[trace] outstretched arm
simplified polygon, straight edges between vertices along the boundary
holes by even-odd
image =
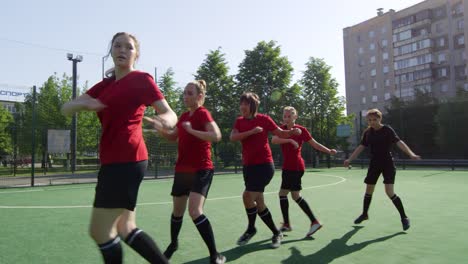
[[[177,117],[173,110],[170,107],[165,99],[155,101],[152,105],[155,110],[156,110],[157,114],[154,118],[144,117],[144,120],[151,123],[156,130],[163,133],[169,134],[173,133],[170,131],[174,129],[177,122]]]
[[[350,162],[356,158],[365,148],[365,146],[363,145],[359,145],[354,151],[348,159],[344,161],[344,165],[345,167],[349,167]]]
[[[296,150],[299,146],[299,144],[294,140],[290,138],[281,138],[277,136],[273,136],[272,139],[272,143],[275,144],[288,144],[288,143],[293,145]]]
[[[332,155],[334,155],[338,152],[334,149],[330,149],[317,142],[316,140],[312,138],[312,139],[307,142],[313,147],[313,148],[318,150],[324,153]]]
[[[77,112],[82,111],[93,111],[97,112],[105,108],[107,106],[97,99],[94,98],[87,94],[82,94],[82,95],[75,99],[64,104],[61,109],[62,113],[66,115],[72,115]]]
[[[399,148],[404,152],[412,159],[421,159],[421,157],[420,156],[415,154],[402,140],[401,140],[396,143]]]

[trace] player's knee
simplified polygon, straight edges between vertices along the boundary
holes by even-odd
[[[119,221],[117,224],[117,231],[120,236],[125,238],[130,232],[136,228],[136,224],[134,222],[128,221]]]
[[[204,213],[203,212],[200,208],[189,208],[189,214],[192,219],[196,219],[197,218]]]

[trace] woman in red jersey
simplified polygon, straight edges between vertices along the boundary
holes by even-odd
[[[363,201],[363,210],[361,215],[355,219],[354,223],[359,224],[364,221],[369,219],[368,212],[375,186],[380,175],[383,174],[386,195],[390,198],[400,214],[402,227],[405,231],[410,228],[410,221],[405,212],[403,204],[399,196],[395,195],[394,188],[396,169],[391,152],[391,148],[394,144],[404,152],[412,159],[421,159],[421,157],[413,152],[397,135],[393,129],[389,126],[381,123],[382,117],[382,113],[377,109],[369,109],[366,116],[369,126],[364,132],[359,146],[356,148],[348,159],[344,161],[344,166],[348,168],[351,161],[357,157],[368,146],[371,158],[366,178],[363,182],[367,184]]]
[[[237,244],[242,245],[246,244],[256,233],[255,223],[257,212],[260,217],[273,233],[272,242],[272,247],[277,249],[281,244],[282,234],[275,226],[270,213],[265,203],[263,194],[264,190],[274,175],[274,166],[271,151],[268,140],[268,131],[278,136],[285,137],[292,135],[299,135],[301,131],[295,128],[288,130],[284,130],[278,127],[274,121],[268,116],[257,112],[260,101],[258,95],[254,93],[248,92],[243,94],[240,99],[240,108],[241,116],[237,118],[230,136],[231,141],[241,141],[242,147],[243,174],[245,185],[245,189],[243,193],[243,201],[246,211],[248,219],[248,227],[244,234],[238,239]]]
[[[163,130],[162,135],[171,140],[178,140],[178,156],[175,168],[175,175],[171,194],[173,197],[173,211],[171,217],[171,242],[164,253],[169,259],[178,248],[178,237],[182,224],[184,214],[186,210],[188,200],[189,214],[209,250],[210,256],[210,262],[218,264],[225,263],[226,258],[217,252],[214,236],[210,222],[203,212],[203,207],[209,191],[213,177],[214,171],[214,167],[211,158],[211,142],[217,142],[221,140],[221,133],[219,128],[208,110],[203,106],[206,92],[206,83],[203,79],[187,83],[183,95],[184,104],[189,110],[181,115],[175,129],[171,131]]]
[[[306,128],[295,123],[298,116],[295,107],[288,106],[283,109],[283,124],[280,128],[285,129],[299,128],[302,132],[300,135],[294,135],[287,138],[282,138],[277,136],[273,136],[272,141],[273,144],[281,144],[281,148],[283,156],[282,179],[281,188],[279,192],[280,205],[284,221],[280,230],[283,232],[292,230],[289,219],[289,204],[287,195],[291,192],[291,195],[293,199],[310,219],[311,225],[306,237],[310,236],[322,227],[320,223],[315,217],[306,201],[301,197],[300,192],[302,188],[301,179],[304,174],[305,166],[304,161],[301,155],[302,144],[305,142],[309,143],[312,147],[322,152],[333,155],[336,154],[336,150],[328,148],[319,143],[314,139]]]
[[[167,103],[153,79],[149,74],[135,70],[134,65],[140,54],[139,43],[133,35],[123,32],[119,32],[113,36],[109,53],[114,62],[114,67],[106,72],[107,78],[95,85],[84,94],[72,101],[65,104],[62,109],[64,114],[70,115],[80,111],[96,111],[102,126],[102,135],[100,141],[100,155],[101,167],[99,172],[90,224],[90,235],[100,248],[105,263],[122,263],[122,248],[120,242],[120,237],[150,263],[168,263],[166,258],[159,249],[154,241],[144,232],[137,228],[135,209],[139,187],[146,170],[148,156],[142,133],[142,120],[146,106],[153,106],[159,114],[153,121],[155,126],[168,129],[176,125],[177,117]]]

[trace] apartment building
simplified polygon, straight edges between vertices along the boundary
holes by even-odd
[[[458,88],[468,91],[468,85],[466,64],[468,51],[465,42],[465,37],[468,33],[464,24],[465,16],[468,12],[468,0],[428,0],[399,11],[390,9],[386,12],[379,8],[376,16],[359,24],[343,29],[345,66],[347,113],[359,115],[359,113],[375,107],[383,110],[393,96],[409,101],[413,99],[416,90],[429,92],[441,100],[455,96]]]

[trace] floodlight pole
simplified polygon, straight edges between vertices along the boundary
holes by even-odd
[[[75,173],[76,169],[76,157],[77,135],[77,113],[74,113],[72,117],[71,138],[71,170],[73,174]],[[67,56],[68,60],[72,61],[73,68],[72,79],[72,100],[76,100],[77,90],[77,63],[82,61],[83,57],[80,55],[73,57],[73,54],[68,53]]]

